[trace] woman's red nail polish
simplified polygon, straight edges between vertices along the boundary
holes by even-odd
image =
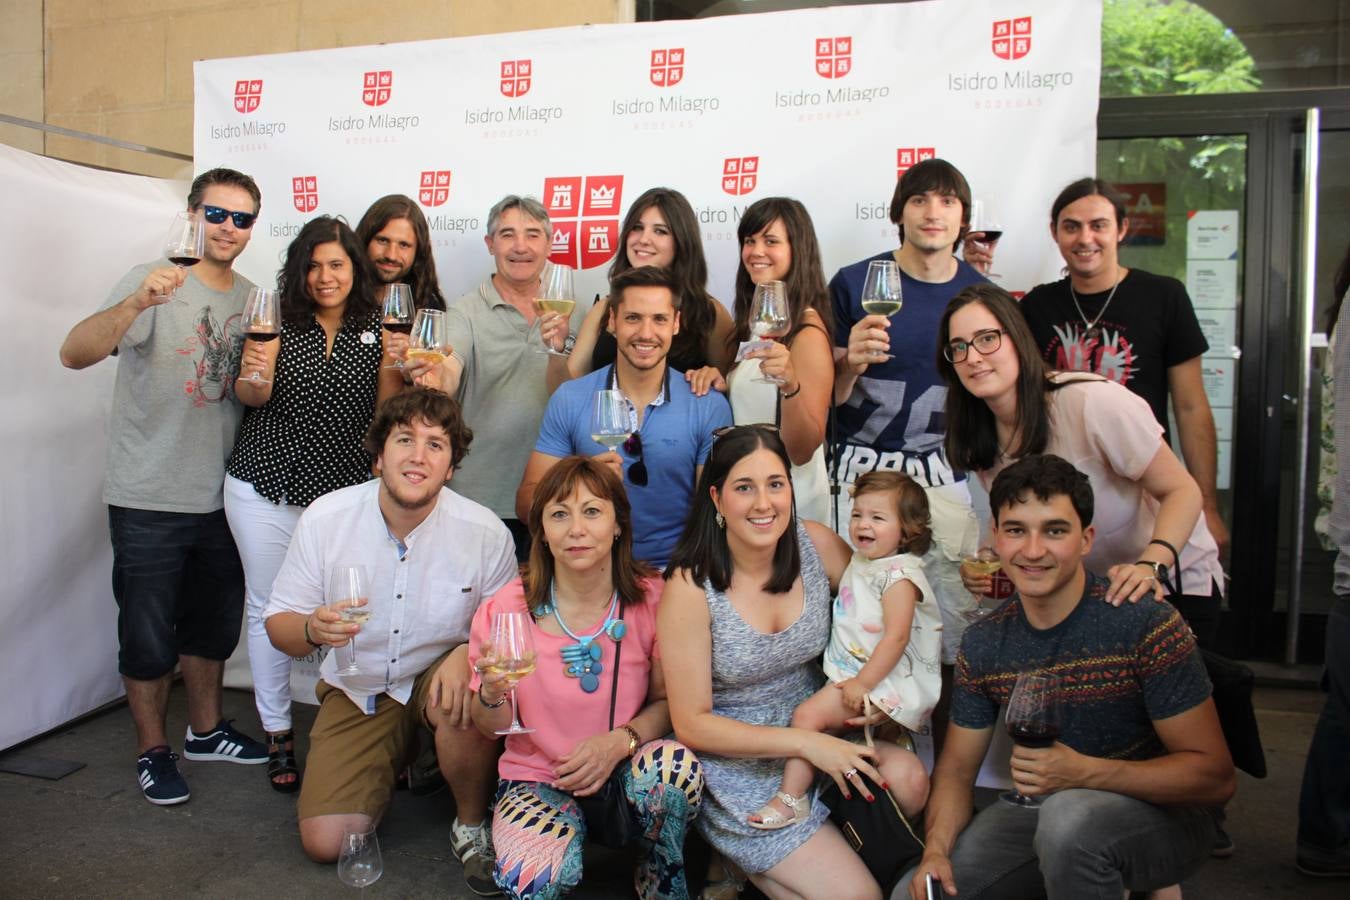
[[[875,801],[875,797],[871,794],[867,795],[867,799],[869,803]]]
[[[887,783],[883,781],[881,785],[884,789],[889,791],[890,789],[888,783]]]

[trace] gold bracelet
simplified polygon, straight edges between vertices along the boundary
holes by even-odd
[[[629,744],[627,752],[627,756],[630,758],[634,756],[641,741],[639,733],[629,724],[624,724],[618,727],[627,733],[629,738]]]

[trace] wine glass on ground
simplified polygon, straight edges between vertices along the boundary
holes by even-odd
[[[987,592],[977,596],[978,603],[976,607],[965,612],[964,616],[970,621],[977,621],[989,612],[990,608],[983,606],[982,597],[1001,602],[1012,594],[1014,588],[1010,578],[1003,572],[1000,558],[992,548],[982,547],[974,553],[964,556],[962,567],[975,576],[988,576],[992,581],[991,589]]]
[[[903,294],[901,277],[897,264],[892,260],[871,260],[868,265],[861,296],[861,305],[865,313],[885,316],[889,319],[901,310],[903,303]],[[890,353],[878,353],[879,357],[889,360],[894,357]]]
[[[534,671],[536,658],[529,616],[523,612],[498,612],[493,617],[491,635],[491,653],[496,663],[487,670],[504,674],[509,685],[512,710],[512,722],[508,728],[497,730],[495,734],[504,735],[532,733],[535,729],[522,726],[519,721],[515,687],[519,680]]]
[[[252,287],[244,305],[242,316],[243,329],[246,339],[261,343],[268,343],[278,338],[281,330],[281,321],[278,292],[274,289],[259,287]],[[249,375],[248,381],[258,384],[271,384],[270,379],[265,378],[262,371],[256,370]]]
[[[365,887],[377,881],[383,873],[382,859],[375,827],[369,829],[344,831],[337,866],[339,879],[348,886],[360,888],[363,894]]]
[[[339,565],[334,567],[330,576],[328,599],[328,606],[338,611],[343,621],[363,626],[368,622],[372,614],[368,601],[368,581],[363,567],[356,565]],[[348,643],[348,663],[335,671],[337,675],[352,675],[363,674],[357,665],[355,642],[357,634],[353,634]]]
[[[534,351],[556,356],[565,357],[571,355],[565,346],[565,340],[569,330],[567,326],[575,306],[575,297],[573,285],[573,270],[566,266],[550,263],[541,277],[539,296],[533,300],[536,317],[533,330],[541,331],[540,315],[551,312],[560,314],[563,318],[564,325],[564,349],[555,349],[545,342],[541,334],[539,344]]]
[[[413,304],[410,286],[402,283],[394,283],[386,286],[384,293],[381,324],[386,331],[409,335],[413,326]],[[400,359],[385,368],[403,369],[403,361]]]
[[[1060,681],[1058,676],[1044,672],[1025,672],[1019,675],[1009,700],[1005,716],[1006,727],[1014,742],[1019,745],[1034,748],[1050,747],[1058,738],[1060,733],[1059,701]],[[1028,796],[1015,789],[1001,794],[1000,799],[1010,804],[1027,808],[1038,808],[1042,804],[1040,799]]]
[[[985,252],[992,250],[994,244],[1002,237],[1004,230],[997,212],[989,201],[981,199],[973,199],[971,205],[971,216],[968,234],[980,234],[979,238],[970,242]],[[983,274],[992,280],[1002,279],[1002,275],[993,271],[991,263],[991,269]]]
[[[204,255],[205,226],[201,214],[184,211],[176,214],[165,238],[165,256],[181,270],[199,263]],[[170,299],[176,299],[176,289],[168,295]]]
[[[632,408],[625,395],[620,390],[600,390],[595,393],[591,426],[591,439],[610,450],[614,450],[626,441],[633,431]]]
[[[407,361],[424,360],[439,365],[450,352],[446,323],[443,311],[429,309],[420,309],[415,312],[410,335],[409,347],[405,356]]]
[[[779,339],[786,336],[790,330],[791,322],[787,297],[784,282],[775,280],[757,284],[754,291],[749,318],[750,337],[754,340]],[[784,379],[761,374],[754,379],[758,382],[779,385],[785,384]]]

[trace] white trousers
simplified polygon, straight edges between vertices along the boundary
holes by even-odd
[[[258,494],[251,484],[227,475],[224,484],[224,504],[226,516],[244,567],[248,652],[257,709],[264,729],[272,734],[291,730],[291,657],[273,646],[268,637],[263,616],[275,578],[284,560],[289,542],[304,508],[285,504],[277,505]]]

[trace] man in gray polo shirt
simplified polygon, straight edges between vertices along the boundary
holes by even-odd
[[[486,245],[496,267],[477,289],[451,302],[446,316],[452,352],[442,377],[444,389],[461,402],[466,420],[474,433],[474,451],[455,472],[456,492],[486,506],[504,520],[512,533],[518,559],[524,560],[529,548],[529,534],[515,515],[515,491],[535,442],[549,397],[545,379],[548,358],[537,333],[530,332],[537,315],[533,305],[552,245],[552,230],[546,209],[536,199],[508,194],[489,211]],[[570,328],[574,335],[586,312],[579,303],[572,313]]]

